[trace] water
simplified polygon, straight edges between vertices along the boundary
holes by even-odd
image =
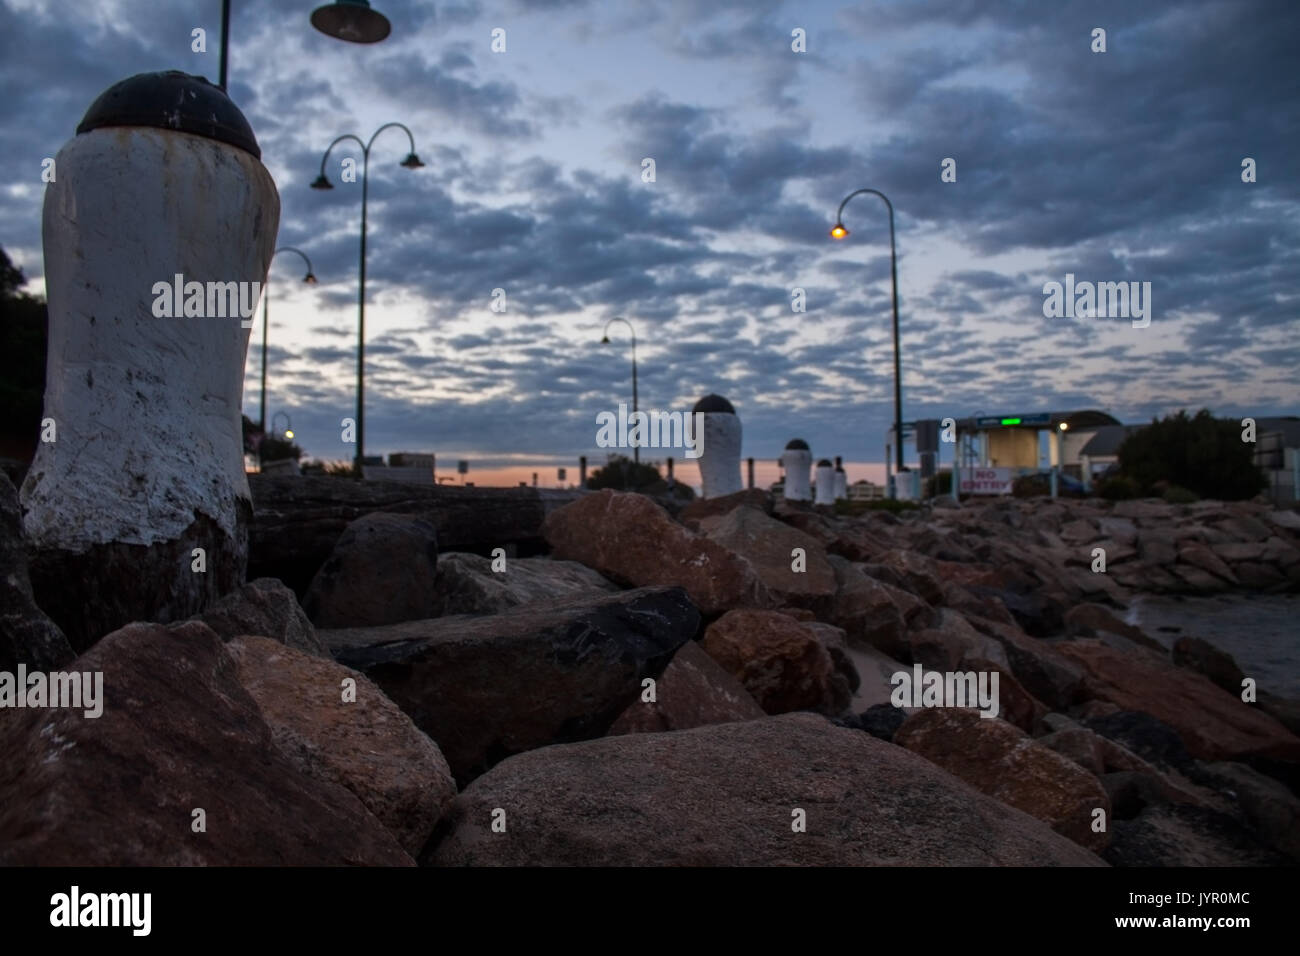
[[[1133,600],[1125,616],[1126,621],[1139,627],[1148,635],[1170,648],[1180,636],[1200,637],[1234,657],[1244,674],[1257,680],[1257,686],[1287,698],[1300,699],[1300,595],[1259,595],[1237,594],[1206,597],[1140,596]]]

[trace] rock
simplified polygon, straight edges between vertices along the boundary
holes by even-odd
[[[558,559],[578,561],[617,583],[632,586],[682,586],[703,615],[712,616],[736,607],[770,608],[775,603],[751,563],[713,540],[695,535],[671,519],[665,511],[644,496],[605,490],[588,495],[547,515],[542,531]]]
[[[909,626],[926,622],[935,613],[928,605],[906,592],[864,574],[858,566],[836,555],[828,558],[835,571],[838,588],[827,616],[829,622],[845,630],[850,645],[862,648],[876,648],[892,656],[903,656],[910,661],[910,649],[905,636]]]
[[[1238,541],[1245,542],[1261,542],[1269,537],[1273,532],[1269,525],[1246,514],[1233,514],[1215,523],[1217,530],[1229,535]]]
[[[1180,802],[1202,805],[1200,798],[1171,780],[1161,771],[1121,745],[1084,727],[1075,726],[1058,730],[1036,739],[1039,743],[1070,759],[1099,778],[1112,799],[1114,814],[1126,818],[1134,817],[1148,802]],[[1124,812],[1115,799],[1116,791],[1123,789],[1118,778],[1123,773],[1136,789],[1139,800],[1131,812]]]
[[[1069,609],[1065,615],[1066,633],[1073,636],[1098,637],[1106,633],[1118,635],[1162,655],[1166,653],[1164,645],[1146,635],[1140,628],[1123,622],[1108,608],[1092,603],[1081,603]]]
[[[910,716],[894,736],[894,743],[922,756],[986,794],[1038,818],[1064,836],[1089,849],[1100,852],[1108,844],[1109,834],[1093,832],[1093,810],[1102,808],[1110,818],[1111,802],[1097,778],[1070,760],[1027,736],[1024,732],[1002,720],[982,718],[976,711],[951,708],[924,709]]]
[[[855,716],[848,717],[836,723],[843,726],[862,731],[887,742],[892,742],[897,731],[906,720],[910,711],[902,708],[897,708],[888,703],[882,703],[873,705]]]
[[[837,717],[849,703],[837,698],[833,684],[834,665],[830,654],[815,634],[806,626],[774,611],[735,610],[727,613],[709,626],[702,642],[703,649],[744,686],[766,713],[774,715],[797,710],[811,710]]]
[[[1267,591],[1285,590],[1288,583],[1288,578],[1271,565],[1255,562],[1243,561],[1232,564],[1233,571],[1242,587],[1252,590]]]
[[[1134,820],[1112,820],[1112,842],[1102,856],[1114,866],[1141,867],[1274,866],[1286,864],[1286,858],[1263,844],[1249,830],[1229,816],[1219,811],[1187,805],[1168,804],[1147,806]]]
[[[635,733],[652,733],[685,730],[708,725],[761,718],[766,714],[745,688],[694,641],[688,641],[676,653],[656,684],[655,701],[635,700],[611,725],[607,736]]]
[[[681,588],[646,588],[597,597],[573,598],[551,604],[524,606],[492,616],[456,616],[371,628],[321,631],[321,636],[338,661],[367,675],[438,744],[460,786],[510,754],[554,743],[603,736],[613,722],[641,694],[643,678],[659,679],[677,649],[694,636],[699,626],[699,613]]]
[[[1300,702],[1273,694],[1266,690],[1257,688],[1257,698],[1260,709],[1274,717],[1285,726],[1294,734],[1300,737]]]
[[[1136,544],[1138,536],[1138,528],[1131,518],[1121,517],[1100,517],[1097,522],[1102,537],[1111,539],[1124,546],[1131,548]]]
[[[831,657],[833,668],[832,678],[833,708],[837,714],[846,712],[854,701],[861,684],[861,677],[856,668],[854,652],[848,646],[845,633],[842,629],[829,624],[813,621],[804,624],[805,628],[812,632],[827,650]]]
[[[1086,718],[1086,725],[1099,734],[1124,746],[1126,750],[1159,767],[1185,772],[1193,768],[1193,761],[1176,729],[1147,713],[1120,710],[1110,705],[1112,709],[1109,714]]]
[[[76,656],[62,630],[35,604],[29,574],[17,494],[7,475],[0,473],[0,671],[15,672],[19,663],[25,664],[29,670],[46,672],[57,670]]]
[[[731,510],[706,532],[708,538],[749,561],[770,593],[780,602],[802,607],[818,607],[827,604],[837,591],[835,574],[818,540],[752,507],[739,507]],[[796,549],[803,551],[802,562],[795,564]],[[792,570],[799,565],[803,570]]]
[[[237,665],[218,636],[198,621],[168,627],[135,623],[106,636],[70,666],[73,671],[103,673],[102,716],[87,719],[80,710],[54,709],[11,711],[0,722],[0,746],[8,757],[0,769],[0,866],[215,866],[408,865],[413,862],[390,833],[348,789],[306,775],[276,747],[259,707],[237,679]],[[194,809],[205,811],[206,832],[193,832]]]
[[[1274,847],[1293,861],[1300,861],[1300,800],[1280,783],[1241,763],[1220,762],[1203,764],[1200,769],[1203,779],[1216,785],[1234,801],[1243,817],[1266,846]]]
[[[1272,717],[1215,686],[1207,678],[1168,662],[1150,652],[1132,653],[1120,651],[1093,640],[1080,640],[1060,645],[1060,652],[1083,666],[1090,676],[1088,684],[1091,697],[1115,704],[1122,709],[1145,711],[1176,729],[1192,755],[1206,759],[1240,759],[1253,755],[1300,761],[1300,740]]]
[[[1235,563],[1246,561],[1258,561],[1264,556],[1265,546],[1262,541],[1235,542],[1215,544],[1211,549],[1222,561]]]
[[[1203,545],[1189,544],[1179,548],[1178,553],[1178,561],[1183,564],[1189,564],[1232,584],[1238,583],[1236,577],[1224,561],[1217,557],[1211,549]],[[1177,574],[1182,574],[1181,569],[1176,565],[1173,570]],[[1191,584],[1191,578],[1187,578]]]
[[[1177,544],[1175,535],[1171,532],[1166,530],[1156,530],[1144,528],[1141,532],[1139,540],[1139,552],[1143,561],[1149,564],[1163,567],[1173,565],[1177,559]]]
[[[773,507],[770,493],[758,488],[751,488],[723,496],[711,498],[697,498],[687,504],[678,516],[679,521],[692,530],[699,531],[700,522],[704,519],[723,517],[737,508],[746,507],[771,515]]]
[[[879,554],[873,563],[860,566],[865,574],[884,581],[932,605],[942,603],[944,591],[941,573],[935,561],[912,551],[894,548]]]
[[[1213,683],[1230,694],[1238,695],[1242,692],[1244,675],[1232,656],[1204,640],[1190,636],[1181,636],[1175,642],[1172,649],[1172,659],[1175,664],[1192,669],[1210,679]]]
[[[1159,499],[1135,499],[1117,502],[1111,513],[1114,517],[1137,519],[1144,522],[1149,521],[1165,522],[1173,519],[1176,514],[1175,507]]]
[[[312,581],[302,604],[307,614],[318,628],[377,626],[432,617],[437,613],[434,590],[437,561],[437,543],[435,527],[420,518],[375,512],[350,523],[334,546],[333,552]]]
[[[1300,512],[1279,510],[1267,513],[1264,517],[1270,523],[1280,528],[1295,532],[1300,532]]]
[[[590,596],[619,591],[618,587],[594,571],[576,562],[554,560],[547,558],[509,558],[503,571],[492,571],[493,560],[474,554],[452,552],[439,555],[435,582],[432,617],[459,614],[493,614],[522,605],[584,595]]]
[[[1279,537],[1275,536],[1266,540],[1262,559],[1285,570],[1294,568],[1300,564],[1300,549]]]
[[[1049,706],[1064,710],[1078,701],[1083,689],[1083,670],[1079,665],[1060,654],[1054,645],[1027,635],[1016,625],[1009,626],[977,617],[967,617],[971,625],[1000,643],[1013,672],[1028,692]]]
[[[277,579],[261,578],[251,582],[225,598],[196,618],[211,628],[225,641],[244,635],[252,635],[271,639],[283,645],[315,656],[329,658],[330,654],[318,637],[314,628],[292,591]]]
[[[1077,518],[1063,525],[1059,532],[1059,537],[1069,545],[1077,548],[1097,540],[1103,536],[1094,521],[1084,518]]]
[[[812,714],[794,714],[665,734],[642,734],[547,748],[510,758],[457,797],[450,832],[424,860],[437,865],[710,866],[806,865],[1098,865],[1095,857],[1029,816],[985,796],[912,754]],[[491,832],[492,809],[507,808],[506,833]],[[806,832],[793,832],[797,809],[805,812]]]
[[[424,485],[378,480],[355,481],[331,477],[272,477],[254,474],[248,477],[255,512],[249,538],[249,577],[278,577],[302,597],[321,566],[328,560],[339,537],[350,522],[376,512],[410,515],[434,526],[440,549],[489,553],[494,547],[515,548],[521,553],[536,554],[545,547],[539,530],[547,513],[583,496],[585,492],[534,488],[489,488],[443,485]]]
[[[227,649],[237,663],[239,681],[256,702],[279,750],[306,776],[343,787],[352,792],[412,856],[417,856],[456,794],[456,787],[441,751],[375,685],[359,673],[261,637],[247,636],[230,641]],[[355,699],[345,700],[344,680],[354,681]]]

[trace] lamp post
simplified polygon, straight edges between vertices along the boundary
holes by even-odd
[[[266,423],[267,371],[267,352],[269,317],[269,271],[266,291],[263,298],[264,309],[263,320],[263,338],[261,354],[261,406],[259,426],[265,433]],[[306,284],[316,284],[317,280],[314,274],[310,261],[306,255],[296,248],[292,247],[280,247],[275,250],[272,259],[281,252],[293,252],[300,256],[306,264],[307,272],[303,280]]]
[[[356,452],[355,463],[359,475],[364,455],[364,351],[365,317],[366,250],[368,185],[368,164],[371,146],[379,134],[391,127],[397,127],[406,132],[412,149],[400,165],[409,169],[417,169],[425,165],[416,154],[413,136],[408,128],[400,123],[392,122],[379,127],[371,137],[369,143],[363,143],[355,134],[345,134],[335,139],[322,156],[319,176],[310,186],[314,189],[328,190],[334,188],[325,174],[325,165],[334,146],[345,139],[353,139],[363,150],[362,202],[359,265],[359,291],[358,298],[359,320],[357,374]]]
[[[291,425],[291,420],[289,414],[283,411],[276,413],[272,420],[272,435],[275,436],[275,424],[282,416],[285,421],[285,428],[278,433],[281,437],[287,440],[293,440],[294,434]]]
[[[610,344],[608,333],[609,326],[615,322],[621,322],[628,326],[631,335],[632,367],[633,399],[634,413],[638,412],[638,396],[636,350],[636,337],[635,330],[630,321],[622,317],[614,317],[607,321],[602,339],[600,344]],[[633,444],[634,463],[639,464],[639,444]]]
[[[870,193],[879,196],[884,202],[888,210],[889,217],[893,303],[894,392],[895,420],[894,424],[896,464],[894,480],[891,486],[891,497],[897,498],[898,477],[905,469],[902,450],[903,436],[901,408],[901,393],[898,298],[894,214],[892,203],[881,191],[865,188],[850,193],[842,202],[837,213],[836,222],[829,234],[838,241],[847,237],[849,232],[842,222],[842,212],[849,201],[859,194]]]
[[[311,24],[321,32],[342,40],[359,43],[373,43],[386,39],[392,28],[386,17],[370,8],[369,0],[337,0],[337,2],[317,8],[311,15]],[[227,69],[229,42],[230,0],[222,0],[220,60],[218,85],[224,92],[227,88]]]

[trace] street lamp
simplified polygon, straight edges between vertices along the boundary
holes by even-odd
[[[282,416],[285,421],[285,427],[279,433],[282,438],[290,440],[294,437],[294,433],[291,427],[291,420],[289,414],[283,411],[276,413],[272,420],[272,437],[276,436],[276,429],[275,425]]]
[[[372,43],[381,41],[389,35],[391,26],[386,17],[371,8],[368,0],[338,0],[314,10],[310,18],[313,26],[321,32],[342,40],[358,43]]]
[[[317,8],[311,15],[311,22],[319,31],[342,40],[359,43],[373,43],[386,39],[392,27],[386,17],[370,8],[369,0],[337,0],[337,2]],[[225,92],[227,88],[227,65],[229,44],[230,0],[222,0],[221,38],[219,76],[218,86]]]
[[[269,319],[269,265],[267,283],[263,299],[264,306],[263,323],[263,339],[261,355],[261,401],[260,428],[265,432],[266,422],[265,416],[267,389],[266,383],[267,375],[267,350]],[[317,283],[310,261],[306,255],[294,247],[279,247],[273,254],[272,259],[281,252],[293,252],[300,256],[306,264],[307,272],[303,279],[305,283],[313,285]]]
[[[346,139],[352,139],[363,148],[363,161],[361,227],[359,266],[359,293],[358,298],[359,322],[357,377],[356,451],[355,462],[359,474],[363,462],[364,448],[364,353],[365,318],[366,251],[368,187],[368,163],[371,147],[377,136],[389,127],[398,127],[407,133],[411,150],[399,165],[412,170],[425,166],[415,152],[413,136],[408,128],[400,123],[392,122],[379,127],[371,137],[369,143],[364,143],[354,134],[344,134],[333,141],[322,156],[319,176],[311,185],[312,189],[329,190],[334,188],[325,173],[325,165],[334,146]]]
[[[895,478],[890,496],[897,498],[898,475],[906,470],[903,461],[903,435],[901,409],[901,388],[899,342],[899,322],[894,213],[892,203],[881,191],[864,187],[849,194],[842,202],[837,213],[836,222],[830,232],[832,239],[841,240],[849,236],[849,231],[842,223],[843,209],[850,200],[859,194],[870,193],[878,196],[885,202],[889,215],[893,301],[894,390],[895,420],[894,426],[896,459]]]
[[[631,335],[632,367],[633,399],[634,413],[638,411],[638,396],[636,350],[636,337],[635,330],[630,321],[622,317],[614,317],[607,321],[601,342],[604,346],[611,343],[608,334],[609,326],[615,322],[621,322],[628,326]],[[634,463],[639,464],[639,444],[633,444]]]

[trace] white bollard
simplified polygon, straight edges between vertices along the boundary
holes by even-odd
[[[822,459],[817,462],[815,485],[815,503],[819,505],[833,505],[835,501],[835,474],[834,467],[828,459]]]
[[[834,495],[836,500],[843,500],[847,499],[847,477],[842,465],[842,459],[838,456],[835,461],[834,490]]]
[[[42,221],[50,331],[44,416],[55,421],[56,440],[40,445],[22,488],[25,530],[34,552],[32,574],[37,597],[79,651],[109,631],[133,620],[170,621],[187,617],[244,583],[251,502],[243,465],[241,403],[248,332],[274,248],[279,218],[279,197],[244,116],[222,91],[202,78],[171,72],[134,75],[102,93],[56,158],[57,179],[47,187]]]
[[[702,413],[704,443],[699,463],[703,498],[715,498],[743,491],[740,467],[742,432],[741,423],[731,403],[722,396],[711,394],[699,400],[692,409],[692,413]]]
[[[783,496],[786,500],[799,501],[811,501],[810,483],[810,471],[812,460],[811,452],[807,443],[801,439],[793,439],[787,445],[781,459],[785,474]]]

